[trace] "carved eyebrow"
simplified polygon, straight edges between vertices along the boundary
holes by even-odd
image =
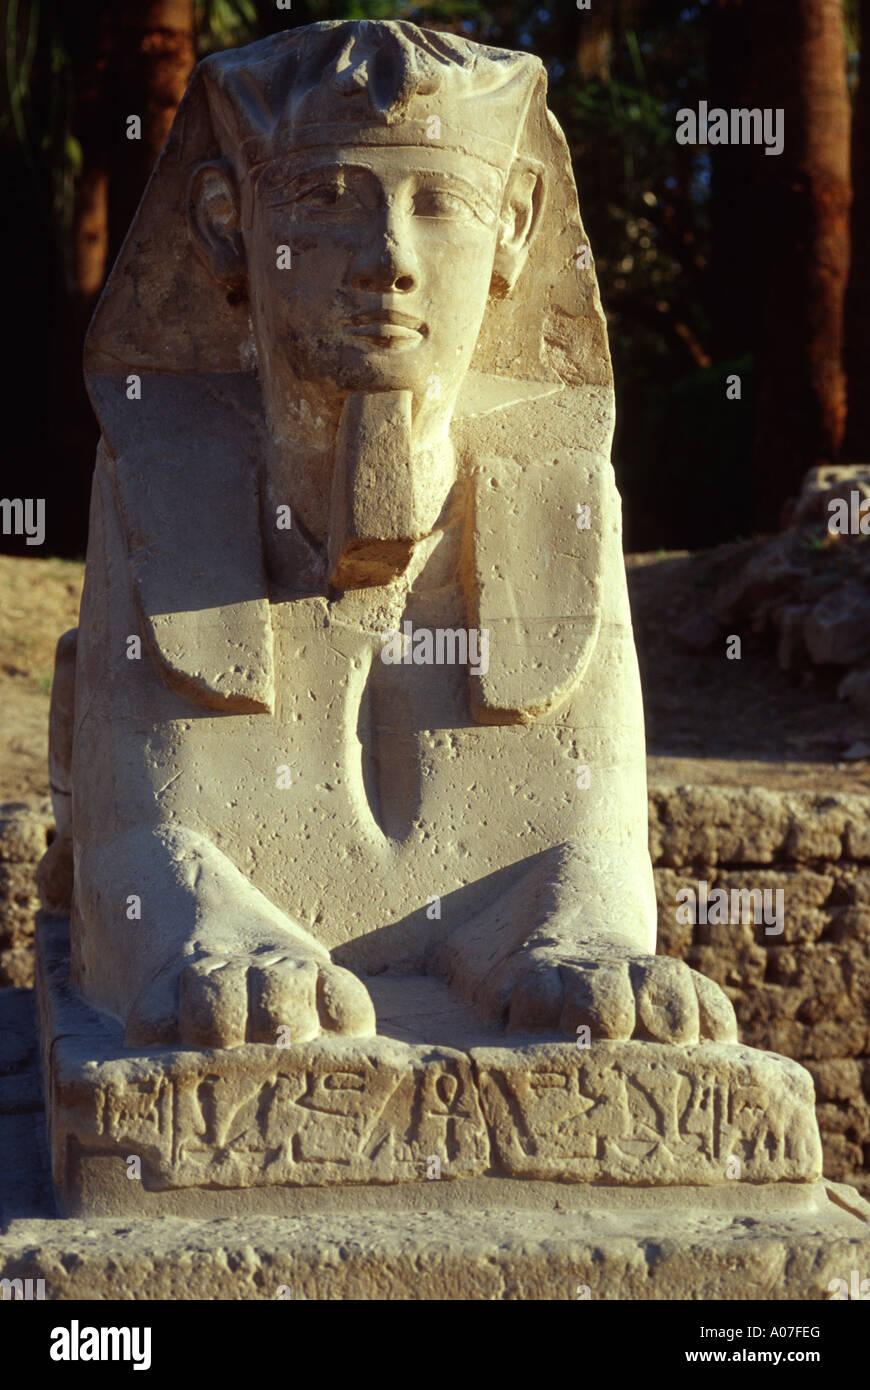
[[[485,193],[462,176],[449,171],[423,170],[414,170],[414,175],[422,181],[446,187],[448,191],[454,191],[468,202],[475,213],[487,225],[491,225],[498,216],[498,209],[494,207]]]
[[[371,177],[371,171],[364,166],[345,163],[330,163],[314,166],[310,166],[300,170],[290,178],[289,183],[293,184],[308,180],[328,179],[330,177],[352,178]]]
[[[272,176],[276,181],[270,187],[268,177],[264,180],[263,192],[268,198],[271,205],[295,201],[310,187],[318,183],[341,179],[345,181],[351,180],[356,182],[374,178],[371,171],[362,166],[349,164],[327,163],[311,167],[311,166],[291,172],[285,165],[283,169],[273,171]],[[286,176],[277,181],[282,173]]]
[[[351,163],[326,162],[320,165],[310,166],[292,172],[284,165],[282,170],[273,169],[271,177],[276,178],[282,171],[287,176],[270,187],[268,172],[263,180],[263,191],[271,205],[293,202],[303,195],[307,187],[317,184],[318,180],[326,181],[339,178],[356,182],[374,182],[382,189],[382,182],[369,166]],[[425,185],[447,187],[468,201],[472,211],[488,226],[498,217],[499,210],[482,189],[454,171],[415,168],[408,171],[404,181],[413,178]]]

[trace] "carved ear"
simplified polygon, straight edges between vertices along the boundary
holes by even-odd
[[[495,254],[490,293],[495,298],[504,298],[510,293],[524,266],[532,239],[538,227],[544,202],[545,185],[542,165],[527,158],[516,158],[509,173],[502,204],[498,241]]]
[[[239,293],[246,289],[246,271],[244,245],[239,223],[239,197],[230,162],[222,159],[199,165],[193,173],[189,187],[189,217],[195,248],[219,283]]]

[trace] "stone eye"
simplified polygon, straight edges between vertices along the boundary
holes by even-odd
[[[342,210],[349,209],[359,206],[359,201],[351,191],[342,183],[335,182],[319,184],[305,190],[294,200],[297,204],[307,208],[333,210]]]
[[[465,198],[454,192],[443,189],[421,189],[415,194],[413,204],[415,216],[450,219],[472,219],[477,217],[476,209]]]

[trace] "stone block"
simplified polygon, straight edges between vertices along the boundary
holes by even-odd
[[[448,991],[436,980],[393,980],[382,996],[377,1039],[324,1038],[293,1047],[250,1044],[228,1049],[125,1049],[119,1025],[96,1012],[69,989],[66,926],[48,918],[40,928],[38,986],[55,1184],[66,1210],[104,1214],[142,1210],[216,1215],[233,1209],[243,1188],[246,1209],[285,1211],[312,1190],[343,1186],[375,1192],[422,1184],[432,1203],[453,1184],[481,1178],[475,1201],[486,1203],[487,1184],[501,1180],[651,1186],[728,1184],[728,1162],[736,1158],[745,1183],[812,1182],[821,1172],[811,1076],[794,1062],[737,1045],[707,1043],[689,1046],[597,1041],[587,1050],[561,1041],[500,1036],[451,1013]],[[414,1015],[436,1034],[441,1030],[467,1030],[459,1047],[407,1038]],[[140,1174],[128,1179],[129,1160],[139,1158]]]

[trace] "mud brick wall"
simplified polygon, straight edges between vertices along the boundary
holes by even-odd
[[[735,1004],[742,1039],[750,1045],[783,1053],[803,1063],[814,1076],[827,1177],[852,1183],[870,1194],[870,797],[701,786],[652,788],[650,794],[650,839],[659,908],[659,953],[677,956],[722,985]],[[36,866],[54,831],[48,799],[0,806],[0,986],[32,984]],[[784,928],[781,935],[767,935],[763,924],[697,925],[676,922],[677,892],[703,880],[712,888],[783,890]]]
[[[698,787],[655,787],[650,794],[650,842],[655,871],[659,916],[659,953],[677,956],[724,987],[735,1006],[742,1040],[753,1046],[780,1052],[801,1062],[814,1076],[827,1175],[870,1192],[870,797],[746,788]],[[782,933],[768,935],[763,924],[697,925],[676,922],[677,892],[701,882],[728,889],[782,889],[784,913]]]
[[[0,986],[33,986],[33,935],[35,914],[39,906],[35,881],[36,867],[54,833],[53,818],[49,798],[31,802],[0,803]]]

